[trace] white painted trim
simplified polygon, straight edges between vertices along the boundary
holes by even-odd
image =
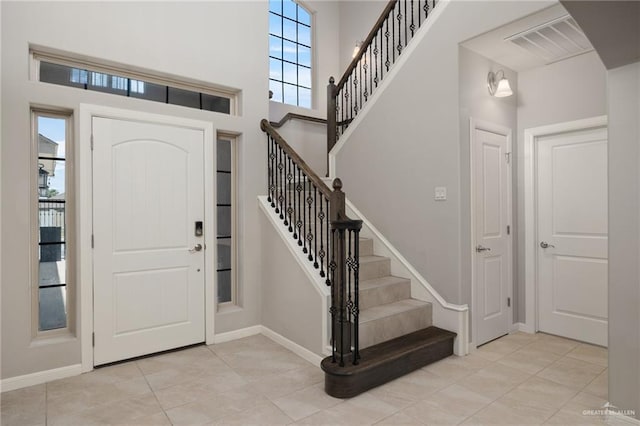
[[[318,347],[325,347],[330,340],[329,314],[330,300],[330,287],[327,286],[324,279],[319,276],[318,272],[309,261],[279,218],[267,200],[267,196],[258,196],[258,200],[260,208],[271,223],[276,231],[283,241],[290,252],[310,281],[315,289],[321,297],[322,304],[321,308],[322,312],[322,336],[323,340]]]
[[[395,78],[395,77],[408,59],[413,55],[410,54],[420,46],[422,40],[426,37],[430,29],[451,1],[439,1],[437,7],[433,9],[422,27],[420,27],[413,38],[403,50],[399,58],[392,66],[378,87],[373,93],[344,133],[341,135],[336,144],[329,153],[329,176],[335,176],[336,168],[335,160],[337,155],[340,151],[355,129],[372,108],[378,101],[382,94]]]
[[[482,120],[475,119],[470,116],[470,135],[469,139],[470,171],[470,247],[469,247],[471,258],[471,323],[473,339],[477,342],[477,328],[478,320],[476,317],[478,312],[474,307],[476,295],[476,264],[474,254],[477,243],[475,231],[476,207],[475,181],[474,176],[475,171],[474,164],[474,147],[476,142],[475,133],[476,130],[482,130],[500,135],[505,136],[507,140],[507,148],[509,153],[513,153],[512,136],[513,131],[510,128]],[[507,221],[511,227],[511,234],[509,235],[507,252],[508,258],[508,282],[512,284],[508,286],[507,293],[507,297],[511,298],[511,307],[509,307],[509,323],[506,328],[511,328],[514,322],[513,312],[513,308],[515,301],[513,297],[513,288],[514,284],[513,275],[513,233],[514,231],[512,214],[513,198],[512,182],[513,176],[513,155],[510,155],[509,174],[507,181],[507,190],[508,194],[507,209]]]
[[[590,118],[532,128],[524,130],[524,180],[523,184],[524,192],[524,218],[525,236],[524,240],[525,258],[525,325],[527,332],[534,333],[538,330],[537,317],[537,225],[536,212],[537,208],[536,189],[537,165],[536,160],[536,149],[535,142],[539,137],[574,131],[608,126],[607,116],[600,116]]]
[[[288,349],[297,355],[315,365],[319,366],[323,358],[313,352],[277,333],[267,327],[263,326],[261,333],[275,342]]]
[[[353,204],[347,198],[346,202],[347,212],[363,221],[362,235],[370,237],[374,240],[374,251],[379,255],[389,257],[391,261],[391,274],[395,276],[406,277],[411,280],[411,289],[412,297],[432,303],[433,325],[458,333],[454,343],[454,354],[459,355],[467,355],[469,348],[469,329],[468,306],[448,303],[407,260]]]
[[[80,279],[78,287],[80,305],[78,311],[80,315],[81,362],[82,372],[92,371],[93,367],[92,333],[94,329],[93,318],[93,250],[91,246],[91,236],[93,228],[93,188],[91,140],[93,116],[114,119],[139,121],[202,130],[204,134],[204,155],[213,160],[204,162],[205,168],[204,190],[205,194],[205,220],[214,226],[209,226],[210,232],[206,232],[205,243],[208,247],[205,253],[205,271],[214,271],[217,246],[215,239],[216,232],[213,207],[207,210],[207,206],[213,206],[215,198],[215,149],[216,135],[211,122],[102,106],[90,104],[80,104],[79,113],[79,134],[76,139],[78,150],[76,169],[76,183],[79,189],[77,200],[78,252],[77,275]],[[208,272],[205,276],[205,340],[208,344],[214,340],[215,302],[215,274]]]
[[[518,322],[513,324],[511,332],[522,332],[532,334],[536,332],[532,329],[528,328],[526,324],[521,322]]]
[[[262,330],[262,325],[256,325],[240,329],[214,335],[213,340],[213,344],[218,344],[227,342],[251,336],[261,334]]]
[[[618,426],[640,426],[640,419],[636,419],[629,416],[627,416],[613,412],[609,412],[605,416],[605,423],[609,425]]]
[[[75,376],[82,373],[82,364],[75,364],[68,366],[62,367],[4,379],[0,380],[0,392],[5,392],[36,385],[64,378]]]

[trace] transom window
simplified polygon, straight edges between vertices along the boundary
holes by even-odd
[[[273,94],[272,100],[311,109],[312,69],[311,50],[312,42],[311,14],[304,7],[292,0],[270,0],[269,21],[270,90]]]

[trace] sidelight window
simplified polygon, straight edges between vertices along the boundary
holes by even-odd
[[[72,254],[69,238],[73,228],[72,201],[73,203],[72,179],[69,161],[72,156],[71,129],[71,115],[41,111],[32,111],[33,127],[34,167],[33,171],[35,184],[31,187],[35,203],[33,247],[34,253],[34,278],[32,283],[34,307],[37,314],[37,333],[53,330],[69,328],[70,323],[73,271],[70,265]]]

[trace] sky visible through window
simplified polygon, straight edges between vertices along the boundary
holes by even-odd
[[[311,97],[312,75],[311,68],[312,56],[311,47],[312,41],[311,16],[309,12],[292,0],[269,0],[269,33],[270,89],[273,93],[272,101],[282,102],[307,108],[311,108]]]
[[[59,144],[58,145],[57,157],[65,158],[65,120],[61,118],[54,118],[39,116],[38,119],[38,133]],[[65,192],[65,162],[59,161],[55,161],[55,167],[54,176],[49,178],[49,188],[54,189],[61,193]]]

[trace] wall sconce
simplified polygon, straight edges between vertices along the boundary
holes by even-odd
[[[498,97],[507,97],[512,95],[513,93],[508,80],[504,75],[503,70],[500,70],[495,73],[491,72],[488,72],[487,83],[488,90],[491,96]]]
[[[352,58],[355,58],[359,53],[363,42],[361,41],[356,41],[356,43],[353,51]]]

